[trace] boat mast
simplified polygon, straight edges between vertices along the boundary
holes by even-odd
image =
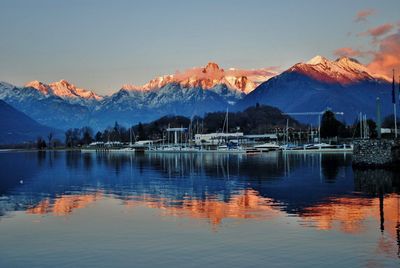
[[[395,86],[395,71],[393,68],[393,75],[392,92],[393,96],[392,97],[394,114],[394,118],[395,134],[395,135],[396,140],[398,135],[397,130],[397,115],[396,106],[397,102]]]
[[[130,146],[132,146],[132,125],[130,128]]]
[[[289,142],[289,131],[288,133],[289,127],[289,120],[287,117],[286,128],[286,144],[290,143]]]
[[[227,107],[226,118],[226,133],[230,132],[229,131],[228,120],[229,120],[228,109]]]

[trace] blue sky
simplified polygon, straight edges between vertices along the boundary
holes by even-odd
[[[358,33],[385,23],[397,23],[400,19],[400,0],[349,0],[321,1],[314,0],[250,1],[222,0],[207,1],[149,0],[144,1],[58,0],[0,0],[0,80],[20,85],[32,80],[50,82],[65,79],[81,87],[91,89],[102,94],[108,94],[117,90],[122,84],[131,83],[141,85],[156,76],[203,65],[210,61],[216,61],[221,67],[254,68],[277,66],[284,69],[299,61],[305,61],[317,54],[334,59],[333,51],[341,47],[350,47],[367,51],[373,45],[369,36],[359,36]],[[356,13],[367,8],[375,11],[365,21],[355,22]]]

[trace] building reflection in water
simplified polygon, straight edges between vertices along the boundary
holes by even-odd
[[[8,197],[0,201],[1,214],[15,210],[24,210],[29,214],[67,216],[100,200],[111,198],[120,200],[123,205],[129,208],[143,206],[159,210],[163,216],[182,217],[204,220],[210,223],[213,230],[218,229],[225,220],[269,220],[274,218],[295,216],[301,228],[314,228],[320,230],[333,230],[348,234],[362,234],[368,231],[368,222],[378,222],[377,230],[382,233],[376,249],[385,254],[399,256],[400,240],[399,207],[399,173],[381,170],[351,170],[351,155],[305,154],[286,155],[278,153],[274,153],[257,156],[202,154],[155,154],[136,156],[129,154],[83,154],[72,152],[67,153],[41,154],[36,157],[20,155],[12,157],[13,161],[19,161],[27,166],[26,174],[22,174],[20,169],[13,178],[13,171],[9,170],[11,175],[0,183],[3,196]],[[21,186],[19,182],[21,177],[31,178]],[[38,161],[34,168],[30,161]],[[17,160],[18,157],[23,157],[25,161]]]

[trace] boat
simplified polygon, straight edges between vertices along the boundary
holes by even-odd
[[[285,145],[281,146],[283,152],[335,152],[352,152],[353,150],[353,145],[347,144],[343,144],[335,145],[324,143],[317,143],[315,144],[295,145]]]
[[[253,147],[254,148],[246,148],[245,151],[247,155],[259,154],[263,152],[259,150]]]
[[[274,143],[265,143],[263,144],[255,145],[254,148],[255,149],[261,152],[275,151],[283,149],[278,144]]]

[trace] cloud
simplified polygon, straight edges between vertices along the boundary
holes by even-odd
[[[399,72],[400,62],[400,30],[396,33],[388,36],[379,41],[378,51],[373,52],[373,58],[371,62],[367,65],[368,69],[375,73],[383,74],[389,77],[391,76],[392,70],[397,68],[398,73]]]
[[[355,18],[354,21],[357,22],[367,21],[367,18],[370,16],[375,14],[377,12],[373,9],[366,9],[362,10],[357,13]]]
[[[386,23],[373,28],[368,29],[366,32],[363,32],[359,34],[365,36],[370,36],[374,38],[375,39],[390,32],[394,27],[394,25],[390,23]]]
[[[349,47],[341,47],[343,48],[336,49],[333,53],[335,56],[340,57],[349,57],[353,58],[354,57],[363,56],[365,52],[358,50],[354,50],[353,48]]]
[[[369,71],[372,73],[388,77],[391,77],[392,69],[397,69],[400,74],[400,28],[397,29],[397,32],[387,35],[391,30],[395,28],[395,25],[387,23],[377,27],[369,29],[366,33],[374,39],[373,48],[366,50],[355,49],[351,47],[344,47],[336,49],[333,54],[339,57],[363,57],[368,63],[366,65]]]

